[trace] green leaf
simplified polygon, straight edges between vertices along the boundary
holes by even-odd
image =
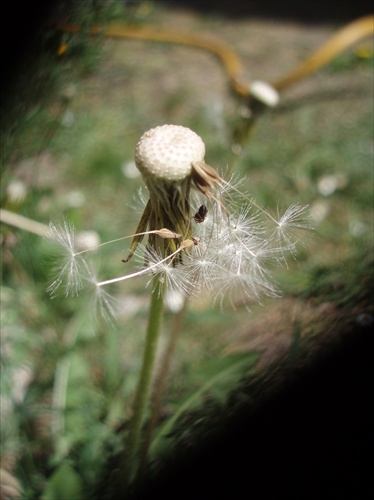
[[[42,496],[42,500],[80,500],[84,499],[84,490],[83,483],[80,477],[70,464],[65,462],[58,467],[52,475],[47,483],[46,487]]]
[[[204,366],[200,373],[200,377],[205,379],[198,384],[198,389],[195,390],[186,397],[174,414],[165,424],[161,426],[152,443],[150,450],[150,456],[154,457],[163,452],[167,444],[167,437],[171,432],[177,421],[181,417],[183,413],[199,407],[204,404],[204,396],[208,393],[219,403],[224,403],[231,392],[237,385],[240,379],[247,375],[254,366],[260,354],[251,352],[233,356],[228,356],[214,361]]]

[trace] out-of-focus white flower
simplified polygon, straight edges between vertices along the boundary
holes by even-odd
[[[66,110],[63,115],[61,119],[61,125],[67,128],[69,128],[73,126],[75,122],[75,117],[74,113],[70,110]]]
[[[181,311],[183,309],[185,301],[185,296],[181,293],[175,290],[170,291],[166,289],[165,293],[164,302],[165,306],[173,313],[177,313]]]
[[[261,102],[270,107],[274,107],[278,105],[279,101],[279,94],[276,89],[269,84],[263,81],[256,80],[251,83],[250,88],[250,94]]]
[[[350,234],[354,237],[359,237],[366,233],[368,230],[368,225],[363,222],[364,221],[354,220],[349,223],[349,230]]]
[[[6,193],[8,200],[11,204],[20,204],[25,200],[27,193],[27,189],[25,185],[22,181],[18,180],[12,180],[8,185],[6,189]]]
[[[30,366],[26,365],[22,365],[15,370],[13,376],[13,386],[12,397],[15,402],[19,404],[23,401],[28,387],[34,375],[34,371]]]
[[[318,185],[318,191],[324,196],[328,196],[332,194],[339,189],[343,189],[347,184],[347,179],[344,175],[339,174],[335,175],[328,175],[324,176],[319,180]]]
[[[70,83],[63,89],[62,90],[61,94],[63,98],[67,100],[71,100],[76,95],[77,91],[77,87],[75,84],[71,83]]]
[[[6,470],[0,466],[0,489],[1,499],[12,500],[23,497],[24,493],[17,479],[11,474]]]
[[[328,202],[325,200],[318,200],[312,204],[310,208],[310,215],[313,220],[317,221],[321,221],[326,217],[330,210],[330,206]]]
[[[76,246],[79,251],[85,250],[94,249],[99,246],[100,242],[100,238],[97,232],[95,231],[80,231],[76,236]]]
[[[140,173],[136,166],[136,165],[134,161],[129,161],[131,162],[127,162],[122,165],[121,170],[124,176],[130,179],[134,179],[139,177]]]
[[[78,208],[82,206],[85,203],[86,199],[84,193],[81,191],[75,190],[77,191],[72,191],[67,194],[65,198],[65,201],[67,205],[71,208]]]

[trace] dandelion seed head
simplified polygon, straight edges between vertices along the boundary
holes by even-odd
[[[135,155],[136,165],[144,177],[152,177],[169,182],[181,181],[191,174],[192,164],[194,162],[203,160],[205,153],[205,146],[201,138],[194,132],[188,128],[176,125],[163,125],[152,129],[143,134],[137,145]]]
[[[149,199],[143,213],[136,233],[144,232],[147,225],[152,234],[148,237],[148,245],[160,251],[164,255],[173,253],[183,242],[191,238],[191,229],[190,206],[189,200],[193,167],[193,163],[202,161],[205,154],[205,146],[201,138],[194,132],[188,128],[176,125],[163,125],[145,132],[138,142],[135,152],[135,161],[148,189]],[[180,235],[171,242],[161,241],[154,231],[165,228]],[[141,238],[135,237],[132,244],[132,251],[130,257]]]
[[[114,318],[117,314],[117,308],[114,298],[103,288],[108,285],[144,275],[153,284],[155,278],[165,285],[158,290],[165,294],[172,310],[180,310],[182,297],[190,297],[204,292],[223,305],[225,299],[235,308],[238,301],[248,304],[265,296],[275,297],[279,294],[272,275],[273,270],[287,262],[286,255],[290,253],[295,256],[297,244],[303,240],[303,231],[310,228],[306,220],[306,208],[296,204],[291,205],[284,213],[274,216],[261,207],[251,196],[241,191],[242,180],[233,178],[226,182],[212,167],[204,163],[205,147],[200,137],[189,129],[175,125],[164,125],[150,130],[141,137],[135,151],[136,165],[143,177],[147,188],[147,200],[142,192],[143,213],[132,240],[127,262],[134,256],[138,270],[116,278],[99,281],[91,261],[83,256],[73,225],[66,221],[59,225],[51,224],[49,235],[62,249],[63,255],[49,289],[53,294],[62,287],[66,295],[74,295],[86,288],[94,291],[96,307],[104,318]],[[149,238],[145,245],[140,244],[145,234]]]

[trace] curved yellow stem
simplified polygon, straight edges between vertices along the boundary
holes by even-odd
[[[221,60],[229,79],[233,91],[240,96],[246,98],[250,96],[250,82],[244,80],[244,68],[240,58],[232,48],[216,39],[187,32],[176,31],[156,26],[147,25],[139,26],[113,26],[105,29],[98,24],[90,28],[89,33],[93,35],[101,35],[109,37],[126,38],[182,44],[207,50],[215,55]],[[329,39],[307,59],[290,72],[272,83],[273,87],[278,90],[282,90],[314,72],[330,62],[339,55],[363,39],[374,33],[374,16],[370,15],[358,19],[345,26]],[[82,28],[78,25],[64,24],[58,24],[57,29],[61,31],[74,32],[80,32]]]
[[[347,25],[324,43],[320,48],[293,70],[271,84],[278,90],[282,90],[314,72],[329,63],[339,55],[357,43],[364,38],[374,34],[374,16],[368,16],[359,19]]]

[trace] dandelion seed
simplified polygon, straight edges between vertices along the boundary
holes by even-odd
[[[250,268],[247,272],[244,268],[242,271],[239,267],[225,270],[225,274],[218,278],[216,286],[217,290],[216,299],[220,297],[221,308],[222,307],[224,298],[228,298],[229,302],[235,311],[236,305],[237,300],[248,302],[246,303],[261,302],[262,296],[277,296],[277,292],[276,288],[269,280],[265,280],[263,276],[258,274],[253,273]]]
[[[75,255],[75,228],[73,224],[67,220],[63,220],[62,224],[55,224],[51,222],[49,225],[49,231],[46,236],[53,240],[59,244],[70,254]]]
[[[242,238],[248,238],[255,239],[258,241],[262,241],[265,231],[263,222],[261,219],[261,213],[257,211],[253,213],[253,208],[248,203],[244,203],[240,208],[238,213],[233,215],[229,221],[230,227],[230,234],[239,239]]]
[[[100,317],[110,323],[114,323],[119,311],[119,304],[117,299],[110,292],[99,285],[99,282],[96,268],[92,265],[88,265],[87,270],[86,287],[93,289],[91,310],[99,314]]]
[[[193,289],[193,283],[189,278],[185,266],[174,266],[171,259],[162,259],[160,252],[149,247],[144,253],[144,257],[148,264],[148,270],[152,270],[152,277],[157,276],[162,283],[165,283],[165,288],[171,296],[174,293],[183,295],[184,296],[189,296]],[[147,282],[149,286],[151,281]]]
[[[205,244],[199,243],[184,260],[183,265],[186,271],[186,279],[188,279],[191,284],[190,294],[196,294],[202,291],[211,291],[213,288],[213,284],[220,269],[219,265],[217,263],[217,254]]]
[[[147,267],[133,273],[124,275],[119,277],[103,281],[97,283],[97,286],[100,287],[104,286],[118,282],[123,281],[146,274],[157,273],[158,269],[157,268],[164,264],[167,261],[172,261],[175,256],[184,250],[194,245],[196,243],[192,240],[184,240],[176,251],[162,259],[156,261]]]
[[[65,296],[77,296],[83,287],[82,272],[87,266],[82,256],[77,253],[75,249],[76,243],[76,238],[74,225],[65,219],[61,224],[56,224],[50,223],[47,237],[57,243],[62,248],[63,252],[58,262],[56,260],[55,271],[55,278],[49,286],[47,290],[54,296],[60,288],[63,288]]]
[[[292,204],[280,218],[279,215],[276,230],[274,234],[280,243],[280,244],[284,244],[289,251],[294,254],[296,250],[296,244],[303,241],[301,236],[305,234],[303,230],[312,228],[306,221],[307,217],[307,206],[303,207],[297,204]]]

